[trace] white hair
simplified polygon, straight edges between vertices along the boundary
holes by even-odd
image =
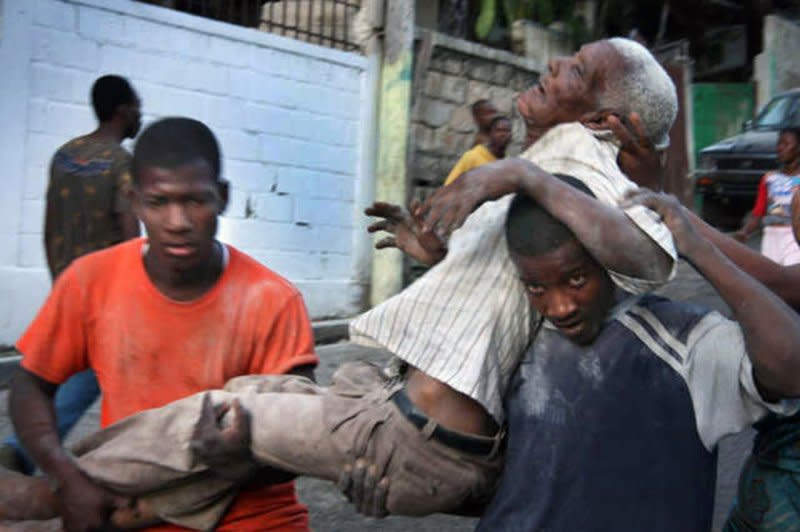
[[[614,37],[607,41],[622,58],[623,68],[621,72],[611,72],[607,78],[605,89],[599,100],[600,107],[616,110],[626,114],[636,112],[641,118],[649,139],[660,149],[669,145],[669,131],[676,117],[678,104],[675,86],[664,69],[647,49],[635,41],[626,38]]]

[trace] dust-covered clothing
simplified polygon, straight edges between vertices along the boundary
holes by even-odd
[[[758,394],[740,326],[717,313],[653,296],[628,297],[618,304],[591,345],[576,345],[551,326],[543,327],[524,356],[507,395],[508,433],[506,462],[499,489],[477,528],[481,531],[510,530],[568,532],[579,531],[710,531],[716,471],[716,443],[725,435],[737,432],[770,413],[788,415],[797,411],[797,401],[767,402]]]
[[[174,301],[163,295],[150,280],[143,262],[144,239],[137,239],[79,258],[57,278],[52,293],[16,346],[23,356],[21,364],[27,370],[52,383],[60,383],[79,371],[94,368],[102,391],[101,423],[104,427],[140,411],[161,406],[201,391],[220,388],[233,377],[251,374],[283,374],[299,366],[315,364],[313,332],[300,294],[290,283],[233,247],[224,247],[228,262],[216,283],[200,298],[186,302]],[[255,482],[242,490],[218,530],[308,530],[307,509],[297,502],[292,482],[273,486]],[[149,433],[146,437],[159,441],[162,433]],[[168,448],[171,442],[161,441]]]
[[[254,375],[232,379],[222,391],[205,392],[128,418],[84,440],[76,449],[79,466],[98,482],[120,493],[140,495],[161,517],[188,527],[211,531],[236,489],[236,483],[217,477],[194,459],[189,444],[207,392],[215,403],[237,398],[251,414],[252,440],[251,449],[257,462],[300,474],[336,481],[345,466],[362,456],[378,468],[378,474],[392,479],[386,506],[393,514],[422,515],[456,509],[468,502],[489,500],[503,462],[499,453],[501,436],[492,438],[462,434],[444,429],[428,419],[424,428],[418,425],[425,415],[415,411],[404,394],[401,381],[387,378],[380,368],[366,363],[349,363],[336,370],[331,387],[321,387],[305,378],[291,375],[275,376]]]
[[[51,275],[55,279],[76,257],[120,243],[124,235],[117,215],[130,210],[128,191],[131,185],[129,170],[131,155],[117,143],[110,141],[101,141],[86,137],[79,137],[68,142],[58,149],[51,161],[49,182],[47,192],[47,203],[53,217],[51,229],[50,256]]]
[[[510,259],[504,233],[505,219],[511,195],[479,207],[452,236],[444,259],[405,290],[355,319],[350,325],[350,338],[355,342],[382,346],[403,361],[476,400],[502,425],[503,419],[502,399],[511,376],[530,339],[531,312],[524,288]],[[618,168],[616,160],[619,149],[607,133],[594,132],[575,122],[553,128],[522,155],[552,174],[570,175],[584,182],[600,202],[616,206],[626,193],[637,188]],[[634,223],[654,241],[675,261],[677,257],[671,234],[655,213],[641,206],[634,206],[624,211]],[[626,291],[638,293],[652,290],[662,283],[609,272],[616,283]]]

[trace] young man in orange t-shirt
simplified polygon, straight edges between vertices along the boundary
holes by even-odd
[[[53,481],[60,516],[67,531],[106,529],[111,512],[130,503],[96,484],[80,471],[59,440],[52,409],[53,395],[59,383],[87,368],[95,369],[103,395],[101,425],[105,427],[125,417],[209,389],[220,388],[232,377],[243,375],[295,373],[312,377],[316,359],[309,320],[300,293],[287,281],[239,251],[216,241],[217,219],[227,203],[227,183],[220,179],[220,151],[212,132],[202,123],[186,118],[167,118],[145,130],[136,146],[132,163],[134,210],[146,227],[148,238],[130,241],[79,259],[59,277],[47,301],[16,347],[23,353],[22,369],[11,387],[10,410],[16,430],[35,461]],[[308,531],[307,509],[298,502],[288,476],[280,471],[266,471],[243,488],[217,529],[232,531],[267,530]],[[168,525],[156,530],[178,530]]]

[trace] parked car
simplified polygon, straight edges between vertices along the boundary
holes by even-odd
[[[764,107],[755,119],[744,123],[740,134],[720,141],[700,151],[695,178],[695,192],[703,197],[701,215],[708,222],[725,229],[735,229],[741,225],[743,216],[752,209],[760,179],[766,171],[777,168],[776,147],[778,132],[783,127],[800,127],[800,87],[777,95]]]

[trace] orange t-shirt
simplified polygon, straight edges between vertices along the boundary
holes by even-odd
[[[48,381],[60,384],[73,374],[91,367],[96,371],[102,394],[101,423],[103,427],[140,411],[161,406],[200,391],[220,388],[232,377],[249,374],[283,374],[299,366],[316,363],[312,330],[301,295],[289,282],[229,245],[229,261],[215,285],[205,294],[192,302],[178,302],[165,297],[150,281],[141,258],[145,239],[136,239],[77,259],[56,281],[51,295],[16,346],[23,355],[22,366]],[[308,530],[307,510],[295,498],[293,482],[272,486],[255,483],[242,491],[217,530],[243,531],[258,530]],[[180,530],[179,526],[164,526],[151,530]]]

